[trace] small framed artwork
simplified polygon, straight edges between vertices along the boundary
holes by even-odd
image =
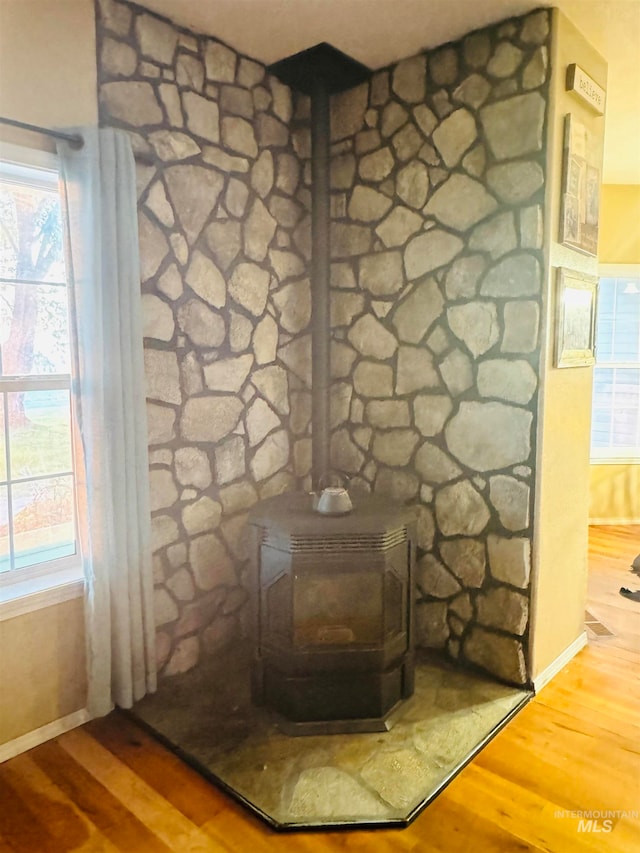
[[[598,278],[559,267],[557,273],[556,334],[555,366],[560,368],[586,366],[594,364],[595,327]]]
[[[562,244],[592,256],[597,255],[599,208],[600,176],[598,161],[600,149],[593,134],[584,126],[569,114],[565,118],[563,164],[562,204],[559,239]]]

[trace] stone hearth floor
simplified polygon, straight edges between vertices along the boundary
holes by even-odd
[[[190,672],[162,681],[157,693],[138,702],[131,713],[182,758],[278,830],[407,825],[511,717],[530,699],[532,694],[453,667],[431,655],[418,656],[415,693],[394,713],[392,730],[383,733],[289,736],[279,732],[276,715],[250,704],[248,656],[244,649],[236,649],[231,656],[202,663]]]

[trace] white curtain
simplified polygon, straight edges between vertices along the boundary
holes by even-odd
[[[76,151],[65,142],[59,144],[66,251],[71,299],[71,336],[73,343],[72,387],[77,429],[76,454],[80,548],[86,577],[88,709],[92,717],[106,714],[117,704],[126,708],[156,687],[147,443],[134,160],[128,136],[119,130],[75,127],[84,139],[84,146]]]

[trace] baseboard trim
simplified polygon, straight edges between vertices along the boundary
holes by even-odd
[[[571,659],[583,648],[587,645],[587,635],[585,631],[581,633],[555,660],[533,679],[533,685],[535,693],[537,693],[558,674]]]
[[[5,743],[0,745],[0,763],[16,756],[89,721],[90,717],[87,709],[81,709]]]
[[[615,518],[607,517],[601,518],[590,518],[588,522],[589,526],[599,526],[614,525],[618,526],[625,525],[636,525],[640,524],[640,517],[619,517]]]

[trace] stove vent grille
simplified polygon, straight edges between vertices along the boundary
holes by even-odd
[[[304,536],[296,535],[291,536],[286,550],[292,553],[319,552],[328,553],[363,552],[385,552],[407,541],[407,528],[403,526],[393,530],[373,534],[321,535],[317,534]],[[274,536],[272,531],[265,529],[263,537],[263,544],[282,550],[283,543],[281,538]]]

